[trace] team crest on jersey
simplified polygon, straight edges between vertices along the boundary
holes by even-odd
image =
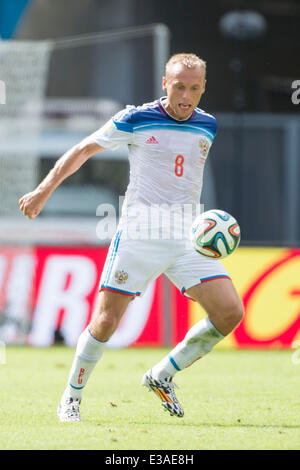
[[[116,271],[115,274],[115,279],[118,284],[123,284],[127,281],[128,277],[128,273],[122,270],[120,271]]]
[[[202,137],[199,142],[200,150],[202,156],[205,157],[206,157],[209,151],[210,145],[210,143],[208,139],[204,137]]]

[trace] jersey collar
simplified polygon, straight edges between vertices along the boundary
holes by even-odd
[[[166,110],[164,106],[163,101],[165,101],[166,97],[162,97],[156,102],[158,102],[158,106],[160,110],[164,115],[177,122],[178,123],[182,123],[186,122],[191,119],[194,115],[194,109],[193,111],[189,117],[183,120],[178,120],[170,115]]]

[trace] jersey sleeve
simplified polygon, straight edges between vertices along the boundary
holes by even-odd
[[[126,108],[118,113],[105,124],[95,132],[89,136],[89,140],[90,140],[105,148],[108,148],[114,150],[121,146],[131,144],[133,141],[133,126],[130,121],[131,119],[131,108]]]
[[[212,129],[214,136],[213,138],[215,138],[218,130],[218,123],[215,117],[213,117],[212,126],[211,124],[212,128]]]

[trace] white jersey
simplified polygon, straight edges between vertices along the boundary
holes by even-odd
[[[199,204],[202,185],[204,165],[217,130],[216,119],[197,107],[187,120],[179,121],[170,116],[166,111],[163,104],[164,98],[138,107],[130,106],[116,114],[112,119],[92,135],[92,140],[101,146],[106,148],[115,149],[124,144],[128,145],[130,168],[130,179],[125,198],[127,206],[141,204],[149,206],[155,204],[181,205],[188,204]]]
[[[117,231],[112,239],[100,283],[100,290],[109,290],[132,296],[142,295],[151,282],[164,272],[183,294],[191,287],[200,283],[219,278],[229,278],[227,272],[219,261],[201,256],[195,251],[186,234],[177,230],[181,225],[178,219],[174,219],[170,226],[168,222],[168,213],[164,212],[165,219],[161,222],[154,218],[139,219],[139,229],[135,231],[137,215],[134,209],[149,208],[151,213],[153,206],[169,206],[173,215],[178,213],[172,206],[194,205],[199,207],[205,161],[216,133],[217,125],[214,117],[197,108],[186,121],[178,121],[170,116],[165,110],[162,99],[153,102],[139,107],[131,106],[120,112],[101,128],[91,136],[91,140],[103,147],[115,149],[124,144],[128,144],[130,167],[130,180],[126,193],[126,202],[123,206],[122,215]],[[159,232],[151,231],[157,224]],[[189,228],[189,224],[184,223],[182,228]],[[149,231],[138,230],[145,226]],[[164,230],[168,225],[170,232]]]

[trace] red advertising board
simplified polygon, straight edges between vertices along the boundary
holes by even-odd
[[[9,343],[25,343],[35,346],[49,346],[59,340],[70,346],[75,346],[79,335],[89,322],[98,296],[99,282],[108,247],[57,247],[37,246],[29,248],[0,247],[0,340]],[[223,340],[218,347],[280,347],[290,347],[299,336],[300,330],[300,309],[299,300],[300,286],[298,282],[300,269],[300,250],[239,248],[238,252],[224,262],[245,305],[245,317],[236,330]],[[142,297],[137,297],[129,306],[117,330],[108,343],[109,348],[118,348],[130,346],[173,346],[183,339],[188,329],[197,321],[205,315],[198,304],[187,299],[169,282],[165,276],[161,276],[152,283]]]
[[[0,330],[1,338],[7,342],[15,342],[25,339],[28,344],[41,347],[53,344],[58,334],[68,346],[75,346],[79,335],[89,322],[97,300],[100,278],[108,247],[43,247],[33,247],[30,251],[14,248],[0,248],[0,300],[2,320]],[[163,322],[164,291],[163,287],[164,283],[161,277],[150,285],[143,297],[135,299],[129,307],[116,332],[110,341],[109,347],[123,347],[131,345],[139,345],[150,346],[163,345],[165,336],[163,328],[170,328]],[[20,303],[18,299],[18,288],[12,290],[12,286],[17,284],[17,278],[19,283],[23,283],[22,312],[17,321],[14,312]],[[22,265],[18,271],[15,267],[26,256],[30,261]],[[28,326],[25,336],[23,326]]]

